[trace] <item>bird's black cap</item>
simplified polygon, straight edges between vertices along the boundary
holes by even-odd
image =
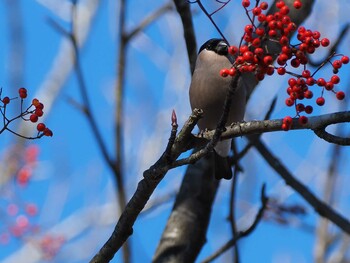
[[[227,55],[228,53],[228,44],[222,39],[214,38],[207,41],[203,44],[199,50],[199,53],[204,50],[204,49],[213,51],[218,54],[221,55]]]

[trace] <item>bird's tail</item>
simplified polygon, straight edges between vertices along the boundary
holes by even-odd
[[[228,180],[232,178],[232,171],[228,156],[230,151],[231,145],[231,139],[227,140],[225,140],[218,142],[214,149],[214,168],[215,178],[219,180],[223,178]]]

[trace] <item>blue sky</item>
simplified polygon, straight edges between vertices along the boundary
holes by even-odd
[[[116,220],[115,194],[112,176],[101,155],[87,122],[82,114],[70,101],[81,102],[76,76],[72,70],[59,80],[51,77],[50,72],[65,72],[71,56],[67,40],[46,21],[52,19],[69,31],[69,1],[52,0],[20,1],[23,26],[23,81],[20,85],[26,87],[30,98],[37,97],[47,105],[45,112],[45,122],[54,132],[54,137],[28,142],[40,148],[39,158],[31,181],[26,188],[19,188],[8,182],[0,188],[2,193],[0,231],[5,231],[15,218],[3,213],[9,203],[35,202],[39,208],[39,214],[31,219],[32,223],[40,225],[40,231],[23,239],[11,238],[8,244],[0,248],[0,262],[20,262],[21,256],[34,262],[45,262],[36,254],[35,243],[41,235],[63,236],[66,242],[52,262],[86,262],[106,240]],[[143,171],[156,161],[164,149],[169,135],[171,110],[175,109],[181,126],[189,114],[188,89],[190,78],[186,49],[182,37],[182,28],[177,13],[169,12],[134,38],[127,50],[127,66],[125,103],[124,152],[126,187],[129,198],[134,191]],[[113,122],[116,51],[116,3],[106,0],[101,3],[95,14],[80,53],[83,72],[94,114],[108,149],[112,156],[114,151]],[[312,189],[318,196],[322,196],[322,188],[332,155],[330,145],[314,136],[311,131],[292,131],[264,134],[263,140],[297,177]],[[242,262],[282,262],[311,262],[315,240],[313,232],[307,231],[296,224],[291,227],[263,221],[254,233],[240,242]],[[287,187],[253,149],[243,162],[245,173],[240,176],[238,204],[239,226],[242,230],[250,223],[259,204],[259,193],[262,182],[267,182],[267,194],[289,204],[297,203],[307,207],[308,215],[301,219],[313,227],[316,223],[314,211],[296,194]],[[138,219],[132,239],[134,262],[150,261],[172,207],[172,200]],[[261,119],[269,107],[270,101],[277,93],[279,100],[272,118],[281,118],[292,113],[284,105],[286,79],[273,76],[266,79],[254,94],[248,106],[246,120]],[[228,214],[229,182],[222,182],[214,205],[207,243],[200,254],[199,261],[209,255],[229,238],[230,228],[225,218]],[[321,31],[322,35],[335,39],[349,12],[350,6],[346,1],[338,1],[328,8],[328,1],[317,1],[314,14],[305,22],[307,26]],[[11,86],[9,73],[14,61],[10,61],[9,25],[7,19],[8,8],[4,1],[0,5],[1,22],[0,55],[0,83],[4,93],[15,96],[18,87]],[[242,14],[238,1],[234,1],[214,17],[232,43],[238,43],[241,29],[247,22]],[[162,5],[165,1],[142,2],[133,0],[128,2],[126,27],[131,30],[148,14]],[[349,183],[347,175],[350,168],[345,158],[350,154],[349,149],[344,149],[340,165],[336,206],[344,215],[348,214],[350,197],[341,186]],[[154,194],[154,199],[178,190],[185,167],[171,170]],[[196,6],[194,20],[198,44],[219,35]],[[330,106],[315,110],[315,114],[337,111],[339,107],[348,108],[348,101],[340,103],[329,95],[326,103]],[[1,134],[1,156],[4,161],[9,148],[16,140],[12,134]],[[349,83],[347,67],[341,74],[341,86],[344,90]],[[348,35],[340,47],[349,55]],[[216,262],[227,262],[231,255],[229,251]],[[247,142],[239,137],[238,144],[242,148]],[[59,53],[66,64],[57,64]],[[89,13],[83,13],[81,19],[89,19]],[[112,262],[121,262],[119,253]],[[54,91],[46,92],[50,87],[56,87]],[[323,56],[326,52],[320,51],[317,56]],[[330,74],[325,68],[324,75]],[[86,0],[82,3],[94,3]]]

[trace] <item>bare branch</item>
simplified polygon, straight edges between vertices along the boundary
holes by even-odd
[[[174,0],[175,5],[178,12],[181,18],[184,32],[184,36],[187,48],[187,52],[190,66],[190,70],[192,74],[194,72],[195,64],[197,56],[197,48],[195,36],[192,19],[192,16],[189,3],[185,0]]]
[[[244,231],[240,231],[234,238],[229,241],[224,245],[216,252],[214,254],[202,261],[202,263],[207,263],[211,262],[222,254],[230,248],[236,245],[238,240],[244,237],[249,235],[255,229],[262,218],[268,202],[268,199],[265,194],[265,183],[262,187],[261,192],[261,206],[254,220],[254,221],[250,227]]]
[[[237,188],[237,184],[239,172],[238,166],[236,164],[234,171],[232,180],[231,185],[230,195],[229,208],[229,219],[228,217],[231,226],[232,236],[233,238],[237,237],[238,233],[237,232],[236,211],[236,206]],[[239,252],[238,245],[237,242],[234,248],[234,255],[235,259],[234,261],[235,263],[239,263]]]
[[[293,119],[293,124],[290,130],[309,129],[314,131],[319,137],[328,141],[329,142],[342,145],[349,145],[350,139],[329,134],[328,137],[324,139],[322,132],[328,125],[350,122],[350,111],[345,111],[343,112],[339,112],[317,116],[310,117],[307,124],[303,125],[299,123],[297,118]],[[222,132],[220,140],[225,139],[244,136],[245,135],[259,134],[278,131],[283,131],[281,127],[282,123],[282,119],[273,119],[275,120],[254,121],[235,123],[228,127],[226,127],[226,131]],[[208,145],[206,141],[213,139],[216,131],[212,130],[210,131],[206,131],[192,138],[195,140],[187,145],[191,147],[199,147],[204,145]],[[178,160],[172,163],[172,168],[188,164],[193,164],[205,155],[207,151],[200,150],[183,159]],[[325,130],[324,133],[328,134]]]
[[[282,131],[281,127],[282,123],[282,119],[274,119],[276,120],[254,121],[239,123],[235,123],[228,127],[227,126],[227,130],[222,133],[221,139],[225,139],[245,135],[263,133],[277,131]],[[293,119],[291,130],[310,129],[314,131],[318,136],[319,130],[324,130],[328,125],[350,122],[350,111],[339,112],[333,113],[310,117],[307,124],[303,125],[300,124],[297,119]],[[336,139],[322,138],[320,133],[322,139],[328,139],[328,141],[332,143],[345,145],[349,145],[349,138],[343,138],[335,136]],[[203,138],[207,139],[211,139],[214,134],[214,131],[207,131],[202,134],[198,137],[200,142]]]
[[[134,194],[126,206],[111,236],[108,240],[90,262],[93,263],[99,263],[108,262],[113,258],[115,254],[132,233],[133,231],[133,225],[155,189],[170,168],[169,164],[179,156],[185,147],[184,143],[187,143],[192,135],[191,133],[202,113],[201,111],[196,110],[189,118],[175,140],[169,139],[169,144],[173,144],[171,148],[167,146],[167,149],[156,163],[143,173],[144,178],[140,181]],[[171,138],[173,135],[177,125],[172,125]],[[171,153],[168,153],[169,149],[171,149]]]
[[[286,184],[293,188],[297,192],[313,207],[318,214],[330,220],[341,229],[350,235],[350,222],[345,218],[338,213],[331,207],[324,202],[318,199],[307,187],[297,180],[277,158],[272,154],[261,140],[255,140],[254,144],[256,148],[261,155],[276,172],[285,180]]]
[[[208,18],[214,26],[215,28],[218,32],[222,38],[222,40],[223,38],[228,45],[229,43],[225,36],[212,17],[218,10],[210,14],[204,6],[201,1],[202,0],[197,0],[189,3],[197,3],[200,8],[203,12]],[[224,4],[219,10],[223,8],[226,4]]]
[[[170,1],[166,3],[147,17],[142,21],[132,30],[128,33],[124,33],[124,40],[125,42],[129,42],[134,36],[138,34],[142,31],[152,23],[165,13],[172,10],[173,8],[172,1],[171,3]]]

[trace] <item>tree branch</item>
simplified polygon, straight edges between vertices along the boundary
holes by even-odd
[[[190,67],[190,72],[192,73],[194,72],[195,64],[197,56],[197,46],[196,42],[194,29],[192,20],[192,16],[190,8],[190,6],[187,0],[174,0],[174,3],[176,7],[177,11],[181,18],[184,32],[184,38],[186,43],[187,51]]]
[[[315,210],[318,214],[330,220],[341,229],[350,235],[350,222],[334,210],[324,202],[320,200],[304,185],[295,178],[268,149],[262,141],[254,139],[254,143],[255,147],[261,155],[272,168],[283,178],[287,185],[288,185],[301,195]],[[248,137],[249,141],[253,138]]]
[[[262,187],[261,192],[261,206],[254,220],[254,221],[250,227],[244,231],[239,231],[235,237],[229,241],[224,245],[216,252],[212,255],[201,262],[203,263],[207,263],[211,262],[215,259],[221,255],[226,251],[233,246],[236,246],[238,240],[248,235],[253,232],[262,218],[268,202],[268,199],[265,194],[265,183]]]
[[[174,133],[176,133],[177,125],[172,125],[172,130],[169,142],[173,146],[165,148],[167,149],[156,163],[143,173],[144,178],[140,181],[134,194],[126,206],[111,236],[108,240],[90,262],[93,263],[101,263],[108,262],[113,258],[115,254],[132,233],[133,231],[133,225],[155,189],[170,168],[169,164],[177,158],[182,152],[186,148],[186,144],[192,135],[191,132],[202,115],[201,111],[195,109],[174,141],[172,138]]]

